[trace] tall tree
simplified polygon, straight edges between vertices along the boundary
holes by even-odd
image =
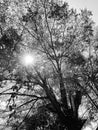
[[[22,129],[24,128],[28,130],[45,129],[58,129],[62,130],[66,129],[70,130],[74,129],[77,130],[81,130],[85,123],[87,119],[81,119],[78,114],[78,111],[81,104],[82,96],[86,95],[86,97],[92,106],[94,106],[97,110],[97,105],[94,99],[89,95],[93,92],[96,98],[97,96],[97,66],[95,58],[92,54],[92,50],[94,41],[93,32],[93,22],[90,17],[91,16],[91,12],[87,10],[81,10],[81,13],[79,14],[73,9],[69,9],[68,3],[64,3],[50,0],[24,1],[26,0],[20,1],[14,1],[16,2],[10,1],[7,11],[5,14],[7,14],[6,19],[6,29],[4,29],[0,39],[1,43],[1,49],[5,48],[4,49],[4,53],[9,57],[9,61],[8,65],[2,66],[4,75],[1,81],[1,86],[4,90],[0,94],[1,96],[6,95],[8,104],[7,103],[7,107],[10,112],[8,120],[8,124],[12,125],[12,129]],[[25,53],[31,53],[35,60],[33,65],[27,66],[23,66],[22,58]],[[4,80],[12,86],[6,88],[2,86],[4,86]],[[5,59],[2,59],[6,61],[5,57],[1,53],[0,55]],[[84,56],[85,52],[88,55]],[[11,69],[8,69],[9,64]]]

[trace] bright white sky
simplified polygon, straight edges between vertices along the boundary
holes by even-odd
[[[67,1],[69,5],[69,7],[72,7],[78,9],[78,10],[86,8],[89,10],[91,10],[93,14],[93,19],[97,26],[98,24],[98,0],[64,0],[62,1]]]

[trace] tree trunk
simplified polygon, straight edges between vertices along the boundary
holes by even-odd
[[[81,119],[72,119],[70,120],[69,118],[69,123],[67,127],[68,130],[74,130],[72,129],[77,130],[81,130],[86,120],[84,121],[79,120]]]

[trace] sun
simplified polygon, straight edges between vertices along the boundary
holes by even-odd
[[[34,56],[30,54],[24,54],[22,58],[23,65],[25,66],[29,66],[33,64],[34,62]]]

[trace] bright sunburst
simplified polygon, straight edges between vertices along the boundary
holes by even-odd
[[[34,56],[30,54],[24,54],[22,59],[24,66],[28,66],[33,64],[34,62]]]

